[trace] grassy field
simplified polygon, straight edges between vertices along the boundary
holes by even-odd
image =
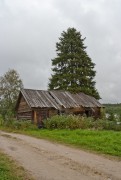
[[[17,164],[6,155],[0,151],[0,180],[32,180],[27,174],[23,168],[18,166]]]
[[[64,144],[71,145],[78,148],[83,149],[94,151],[103,154],[107,154],[109,155],[121,157],[121,133],[119,130],[118,132],[114,131],[90,130],[53,130],[40,129],[36,130],[16,131],[16,132],[28,135],[39,138],[46,139]]]

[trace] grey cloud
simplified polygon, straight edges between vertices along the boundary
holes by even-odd
[[[58,40],[58,38],[63,30],[65,30],[69,27],[74,27],[81,32],[83,37],[87,37],[85,41],[88,53],[96,65],[95,69],[97,72],[96,80],[97,84],[96,85],[101,95],[103,102],[121,102],[121,87],[120,80],[121,70],[120,71],[121,64],[121,43],[120,39],[121,25],[120,20],[121,14],[120,7],[121,3],[120,0],[83,0],[65,0],[48,0],[44,1],[34,0],[1,0],[0,3],[0,60],[1,64],[0,69],[0,76],[10,68],[15,68],[19,72],[25,87],[29,88],[46,89],[47,87],[48,79],[51,73],[51,59],[56,56],[55,48],[55,44]]]

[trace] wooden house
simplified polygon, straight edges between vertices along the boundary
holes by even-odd
[[[16,111],[17,119],[25,119],[30,120],[34,123],[37,124],[41,124],[43,119],[59,114],[69,114],[82,115],[93,116],[96,118],[100,117],[101,113],[101,108],[103,107],[95,98],[90,96],[83,93],[79,93],[73,94],[69,92],[65,91],[56,90],[50,91],[38,90],[26,89],[22,89],[19,94],[19,95],[16,106]]]

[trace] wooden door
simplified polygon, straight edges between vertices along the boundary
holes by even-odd
[[[36,114],[37,124],[41,126],[43,126],[43,120],[47,119],[49,114],[48,113],[48,109],[41,109],[39,110],[38,110]]]

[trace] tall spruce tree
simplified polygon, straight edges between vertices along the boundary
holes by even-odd
[[[96,98],[96,99],[100,99],[99,93],[98,92],[95,87],[95,83],[94,78],[96,74],[96,72],[94,69],[95,65],[92,61],[90,57],[88,55],[86,51],[86,48],[84,44],[85,37],[83,40],[81,33],[79,32],[74,28],[69,28],[68,27],[67,32],[63,31],[60,38],[59,37],[59,42],[56,43],[56,47],[57,57],[53,59],[52,58],[53,73],[52,77],[49,80],[49,84],[48,86],[50,90],[56,89],[59,90],[65,90],[76,93],[77,92],[83,92]]]

